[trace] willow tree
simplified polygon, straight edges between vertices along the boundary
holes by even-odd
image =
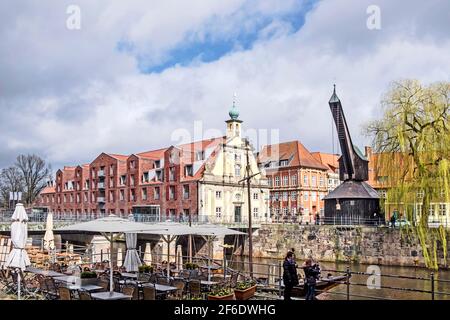
[[[387,189],[385,202],[397,206],[409,221],[413,222],[410,231],[416,233],[420,242],[427,267],[437,269],[439,264],[438,259],[438,248],[442,247],[445,262],[447,258],[447,243],[445,227],[441,224],[447,223],[447,212],[450,200],[450,82],[442,82],[424,85],[414,80],[394,82],[382,100],[382,114],[381,118],[370,123],[367,128],[368,133],[373,137],[373,146],[375,151],[379,153],[376,166],[376,175],[383,177],[382,183]],[[430,226],[429,222],[437,220],[439,227]]]

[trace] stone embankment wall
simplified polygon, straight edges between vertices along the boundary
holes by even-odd
[[[263,226],[254,234],[253,247],[255,257],[282,259],[288,250],[295,248],[297,259],[304,259],[310,257],[318,261],[343,262],[349,261],[358,263],[403,266],[425,266],[422,249],[417,236],[413,233],[398,229],[367,227],[308,226],[289,224],[268,224]],[[438,244],[438,262],[440,266],[447,267],[449,262],[450,232],[447,230],[447,258],[444,260],[443,248],[442,244]],[[245,256],[248,252],[248,242],[245,246]]]

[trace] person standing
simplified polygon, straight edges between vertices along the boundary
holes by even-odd
[[[305,299],[308,300],[314,300],[315,298],[315,293],[316,283],[320,273],[320,269],[318,265],[316,264],[312,265],[312,259],[307,259],[303,265],[303,267],[305,275],[306,295]]]
[[[291,300],[291,296],[293,287],[299,284],[294,258],[293,257],[294,255],[292,251],[288,251],[283,263],[283,271],[284,293],[284,300]]]

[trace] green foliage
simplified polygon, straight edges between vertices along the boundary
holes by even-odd
[[[83,279],[88,279],[97,278],[97,276],[96,272],[90,271],[84,271],[80,274],[80,278]]]
[[[224,287],[222,288],[218,288],[210,292],[208,295],[213,296],[220,296],[218,297],[227,296],[232,294],[235,292],[230,288]]]
[[[245,290],[254,286],[257,283],[253,280],[244,280],[246,281],[241,281],[237,283],[235,289],[240,290]]]
[[[149,265],[142,265],[138,267],[139,273],[153,273],[153,267]]]
[[[198,264],[194,263],[187,262],[184,266],[186,270],[195,270],[199,268]]]
[[[446,215],[438,204],[450,203],[450,83],[446,82],[431,84],[425,87],[413,79],[394,83],[383,100],[384,113],[382,118],[373,122],[368,125],[368,133],[374,137],[374,148],[378,155],[375,166],[375,176],[383,177],[382,186],[387,189],[386,198],[381,202],[384,207],[396,208],[404,218],[414,223],[405,231],[415,233],[419,239],[427,267],[437,269],[438,265],[437,242],[442,243],[444,256],[446,260],[446,232],[441,228],[429,228],[429,220],[436,220],[440,223],[446,223]]]

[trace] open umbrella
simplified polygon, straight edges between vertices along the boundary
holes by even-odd
[[[146,230],[139,233],[161,235],[162,239],[167,245],[167,279],[170,279],[170,246],[172,242],[176,240],[178,236],[185,235],[195,234],[195,231],[193,227],[187,226],[179,223],[171,222],[163,222],[154,224],[155,230]]]
[[[220,236],[233,235],[241,235],[245,233],[224,227],[217,225],[204,225],[200,226],[195,226],[195,234],[203,237],[208,245],[208,281],[212,280],[211,279],[211,272],[210,274],[211,264],[212,246],[213,242],[216,238]],[[225,265],[224,267],[224,273],[226,272]]]
[[[76,233],[82,231],[102,234],[110,243],[110,250],[111,256],[109,260],[110,268],[110,292],[112,293],[114,289],[113,276],[113,268],[112,257],[114,237],[126,233],[133,233],[145,231],[153,231],[158,228],[153,225],[149,225],[120,218],[113,214],[112,214],[107,217],[101,218],[87,222],[66,226],[56,230],[58,232],[65,233],[63,232]]]
[[[12,249],[9,254],[5,266],[16,270],[18,275],[17,282],[18,280],[18,298],[20,301],[21,285],[21,280],[20,276],[22,271],[30,264],[29,258],[25,248],[28,236],[27,227],[28,218],[25,209],[22,203],[18,203],[12,216],[11,221],[12,221],[11,228],[11,235]]]
[[[53,226],[53,215],[50,211],[47,215],[46,224],[46,229],[44,237],[44,249],[45,249],[50,252],[51,251],[55,249],[54,239]]]
[[[126,242],[127,250],[125,258],[124,265],[127,271],[132,272],[137,272],[142,264],[138,253],[137,252],[136,248],[137,240],[137,234],[135,233],[126,233]]]
[[[148,265],[151,265],[152,263],[152,257],[151,248],[151,244],[147,242],[145,247],[144,256],[144,263]]]

